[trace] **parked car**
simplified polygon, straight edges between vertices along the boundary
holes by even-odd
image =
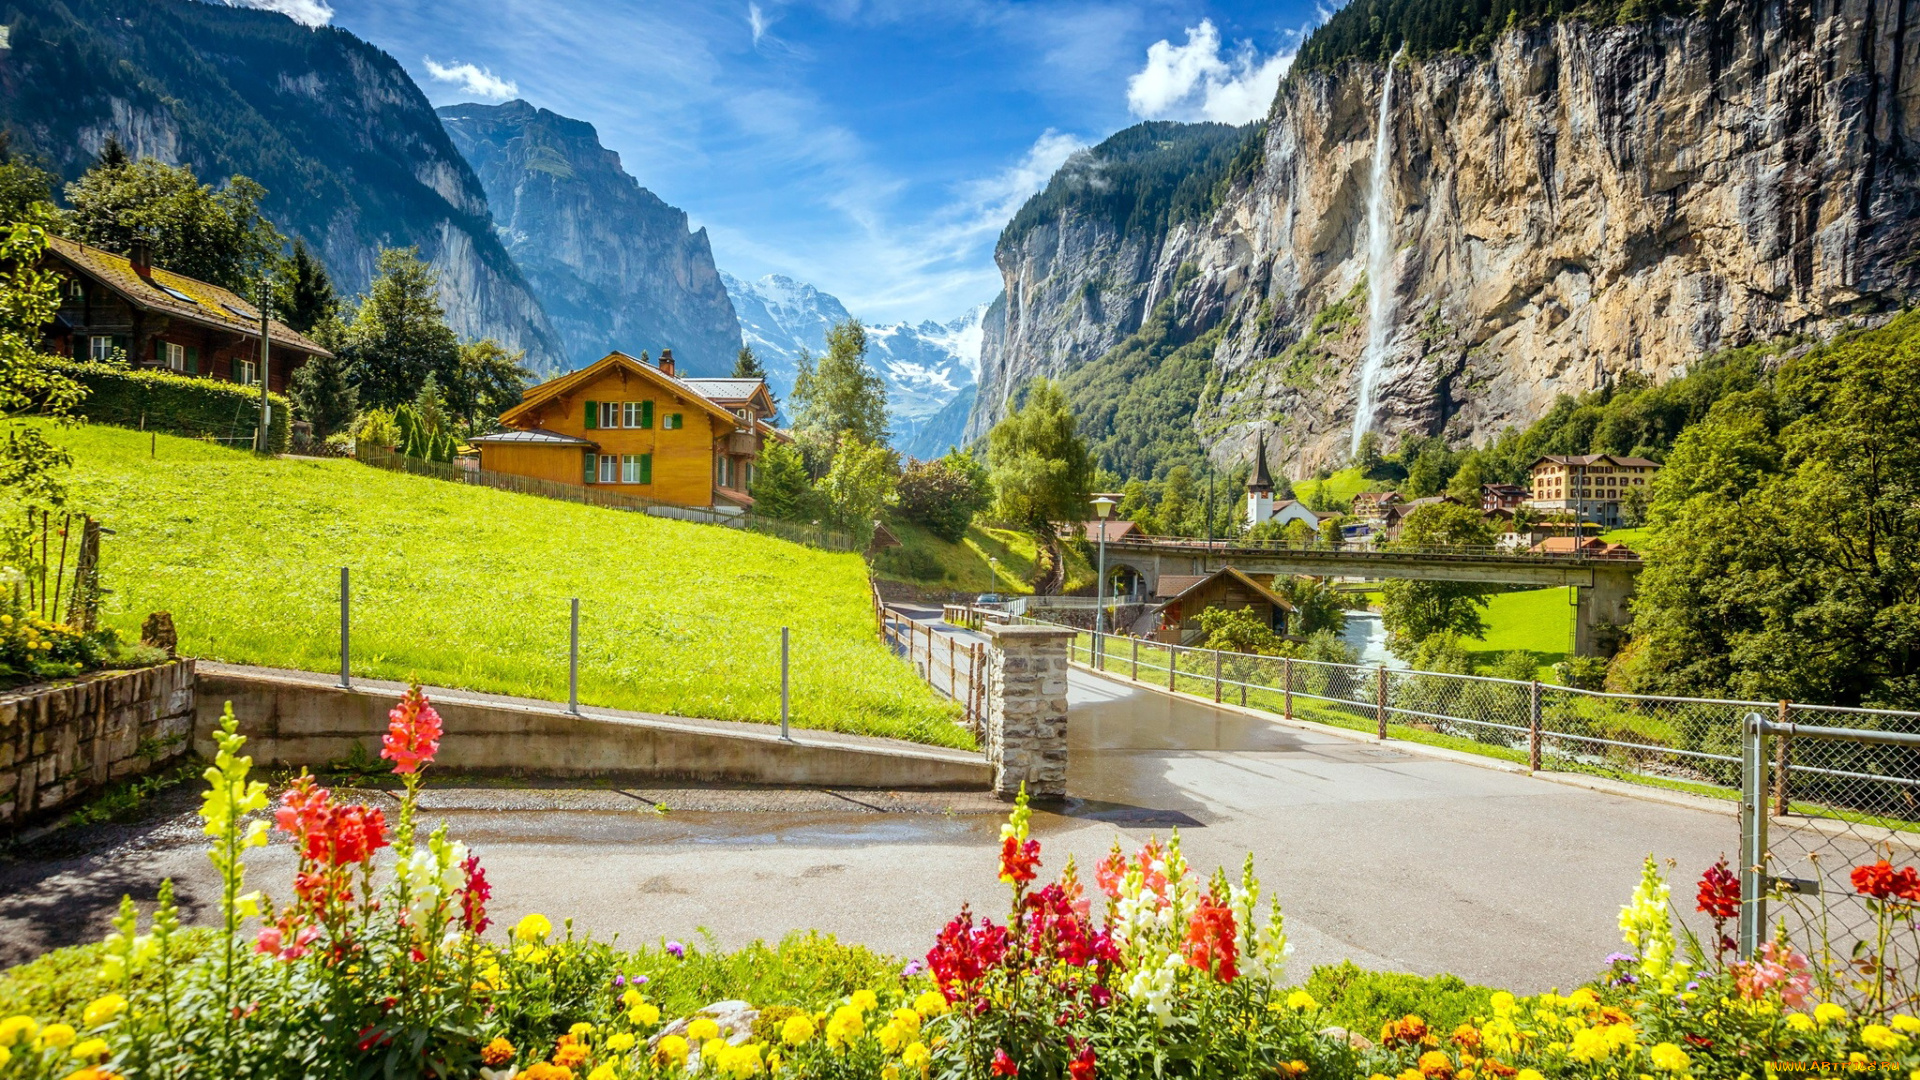
[[[978,595],[973,606],[979,607],[1004,608],[1006,604],[1006,599],[1003,595],[996,593],[987,593]]]

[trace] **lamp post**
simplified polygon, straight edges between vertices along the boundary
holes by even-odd
[[[1099,520],[1099,549],[1096,591],[1096,606],[1095,647],[1103,655],[1105,563],[1106,522],[1112,509],[1117,503],[1104,495],[1091,501]]]

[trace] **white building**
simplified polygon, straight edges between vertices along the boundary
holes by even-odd
[[[1265,459],[1264,438],[1264,433],[1259,439],[1254,468],[1247,487],[1247,502],[1248,524],[1250,528],[1274,520],[1282,526],[1296,520],[1301,521],[1311,529],[1318,529],[1320,516],[1297,500],[1274,500],[1273,486]]]

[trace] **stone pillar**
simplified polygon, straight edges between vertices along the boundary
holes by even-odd
[[[1062,798],[1066,795],[1069,647],[1076,632],[1062,627],[988,624],[983,629],[991,644],[987,675],[988,698],[985,719],[985,751],[993,772],[993,790],[999,797],[1012,799],[1024,784],[1031,798]]]

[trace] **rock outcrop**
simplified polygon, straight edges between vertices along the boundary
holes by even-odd
[[[1366,203],[1384,66],[1351,62],[1284,81],[1264,129],[1259,167],[1226,189],[1206,221],[1139,236],[1106,236],[1066,217],[1000,258],[1010,297],[1005,337],[989,335],[972,432],[985,431],[1014,383],[1076,363],[1115,340],[1137,308],[1098,320],[1085,296],[1150,299],[1193,264],[1179,307],[1202,325],[1225,327],[1194,423],[1216,460],[1245,461],[1258,431],[1267,430],[1272,457],[1296,474],[1344,459],[1349,445],[1368,288],[1391,287],[1397,303],[1374,425],[1391,443],[1411,432],[1478,441],[1537,417],[1558,394],[1585,391],[1629,370],[1664,379],[1714,351],[1781,334],[1825,334],[1912,303],[1920,291],[1916,167],[1920,2],[1754,0],[1705,17],[1665,18],[1600,28],[1574,19],[1510,31],[1479,55],[1446,54],[1397,65],[1387,147],[1394,257],[1385,283],[1366,281]]]
[[[457,148],[478,176],[505,244],[543,304],[561,338],[571,367],[586,366],[616,349],[633,353],[671,348],[682,370],[697,375],[726,375],[743,343],[739,323],[714,261],[705,228],[690,231],[687,213],[659,199],[623,169],[619,155],[601,145],[594,126],[516,100],[499,105],[461,104],[436,110]]]

